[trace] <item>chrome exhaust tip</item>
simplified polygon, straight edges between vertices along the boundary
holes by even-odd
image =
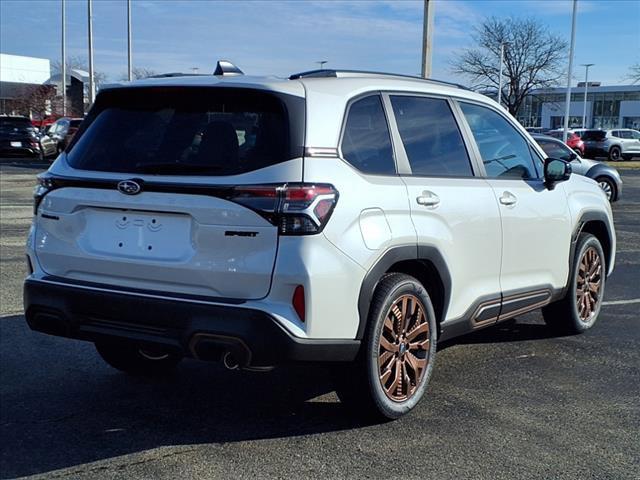
[[[228,351],[224,354],[223,359],[223,363],[225,367],[229,370],[237,370],[239,367],[239,363],[237,359],[233,354],[231,351]]]

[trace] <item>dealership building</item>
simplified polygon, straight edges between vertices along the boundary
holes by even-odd
[[[640,129],[640,85],[612,86],[602,86],[596,82],[590,82],[587,90],[586,113],[586,128],[610,129],[615,128],[629,128]],[[518,120],[526,127],[539,127],[551,129],[562,128],[564,123],[566,95],[566,88],[552,88],[548,89],[537,89],[527,96],[517,116]],[[578,128],[582,127],[584,107],[584,95],[585,91],[584,82],[580,82],[578,86],[571,89],[571,99],[569,113],[569,128]]]
[[[42,85],[51,77],[50,61],[46,59],[5,54],[0,52],[0,114],[13,114],[16,101],[25,88]]]

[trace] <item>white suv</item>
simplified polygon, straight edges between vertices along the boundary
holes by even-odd
[[[343,374],[337,385],[340,398],[384,417],[396,418],[413,408],[423,395],[434,365],[437,343],[542,307],[547,324],[567,332],[581,332],[593,326],[600,312],[606,276],[613,270],[616,241],[609,202],[593,179],[570,175],[569,164],[548,158],[520,125],[491,99],[454,85],[398,75],[326,70],[297,74],[287,79],[246,77],[220,65],[215,75],[156,78],[104,88],[70,145],[40,179],[35,195],[35,216],[28,240],[29,275],[24,286],[25,316],[32,330],[91,341],[108,364],[131,374],[159,373],[174,366],[183,357],[223,361],[228,368],[266,369],[288,361],[333,362]]]

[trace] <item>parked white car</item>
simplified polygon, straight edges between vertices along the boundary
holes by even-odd
[[[612,161],[626,160],[630,160],[634,157],[640,157],[640,131],[629,129],[614,129],[612,130],[587,130],[582,133],[581,137],[584,142],[585,156],[590,158],[605,157]]]
[[[297,74],[285,79],[241,76],[236,68],[221,63],[213,76],[170,76],[104,88],[71,143],[39,181],[35,197],[35,214],[27,245],[29,272],[24,288],[26,319],[33,330],[94,342],[100,355],[115,368],[134,374],[158,373],[175,366],[182,357],[224,361],[228,368],[264,369],[289,361],[331,362],[339,368],[338,394],[342,400],[357,405],[359,411],[394,419],[411,410],[425,393],[435,362],[437,342],[474,331],[542,307],[546,323],[565,332],[581,333],[597,322],[607,277],[614,268],[616,238],[609,203],[594,180],[572,175],[568,162],[549,158],[513,118],[489,98],[451,84],[389,74],[325,70]]]

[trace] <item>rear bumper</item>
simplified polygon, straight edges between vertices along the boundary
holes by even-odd
[[[90,341],[110,340],[130,341],[146,344],[162,345],[167,349],[187,356],[204,360],[219,360],[227,352],[232,352],[243,366],[268,366],[282,363],[302,361],[321,362],[354,360],[361,343],[356,340],[313,340],[295,337],[281,327],[275,319],[264,311],[233,305],[221,305],[195,301],[168,299],[146,296],[139,292],[115,292],[82,285],[62,285],[44,280],[26,279],[24,286],[24,304],[26,320],[31,329],[53,335]]]

